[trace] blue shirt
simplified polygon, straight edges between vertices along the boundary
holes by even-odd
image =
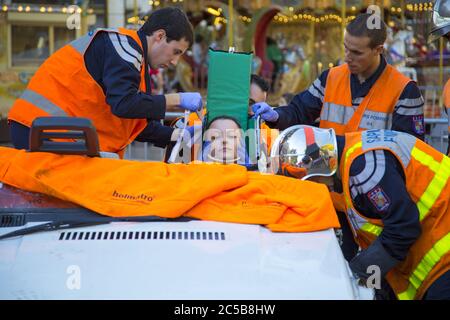
[[[85,54],[85,64],[89,73],[102,89],[106,97],[106,102],[111,108],[111,112],[118,117],[130,119],[147,119],[148,125],[136,139],[137,141],[150,142],[160,147],[165,147],[169,142],[174,128],[163,126],[159,121],[165,118],[166,104],[164,95],[151,95],[150,75],[145,72],[146,92],[140,92],[141,75],[139,70],[142,63],[147,70],[149,65],[147,58],[147,40],[145,35],[142,31],[138,31],[138,35],[142,43],[142,49],[135,40],[128,36],[119,36],[115,33],[99,32],[95,37]]]
[[[284,129],[297,124],[313,125],[320,116],[324,98],[324,94],[329,70],[325,70],[313,83],[308,89],[296,95],[288,106],[280,107],[275,109],[280,116],[276,123],[267,122],[268,126],[272,128]],[[416,83],[411,80],[406,86],[401,94],[393,113],[392,127],[387,129],[409,133],[424,141],[424,119],[423,110],[424,100]],[[386,67],[386,61],[382,56],[380,64],[375,73],[361,84],[357,76],[352,73],[350,81],[353,107],[358,107],[364,98],[378,79]],[[413,115],[404,115],[406,114],[415,114]]]

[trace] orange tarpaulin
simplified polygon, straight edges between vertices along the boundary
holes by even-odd
[[[245,168],[239,165],[201,164],[167,164],[159,162],[143,162],[46,153],[32,153],[21,150],[0,147],[0,181],[21,189],[42,193],[61,199],[75,203],[101,214],[115,217],[156,215],[163,217],[174,218],[183,215],[208,220],[265,225],[273,231],[302,232],[321,230],[340,226],[327,188],[323,185],[280,176],[263,175],[255,172],[247,172]]]

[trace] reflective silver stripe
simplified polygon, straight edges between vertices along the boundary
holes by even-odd
[[[392,124],[392,114],[388,113],[371,111],[367,109],[364,113],[360,123],[359,126],[361,128],[370,130],[371,129],[390,129]]]
[[[141,65],[138,60],[138,59],[129,54],[123,50],[122,46],[120,45],[120,41],[116,33],[109,33],[109,37],[116,51],[122,59],[134,65],[137,70],[140,71]]]
[[[316,79],[313,83],[313,85],[319,92],[323,97],[324,95],[324,90],[325,92],[324,88],[321,83],[320,79]]]
[[[352,196],[352,197],[356,197],[358,195],[358,191],[354,187],[354,185],[357,185],[368,180],[373,173],[375,168],[374,153],[375,152],[369,152],[364,154],[365,158],[365,166],[362,172],[360,173],[356,176],[351,176],[349,180],[350,188]]]
[[[29,89],[26,89],[23,93],[20,98],[36,106],[42,110],[52,115],[53,116],[67,116],[67,113],[59,107],[53,103],[43,96],[36,92]]]
[[[395,110],[395,113],[402,115],[409,116],[423,115],[424,113],[423,107],[422,106],[420,107],[415,107],[411,108],[399,107]]]
[[[361,229],[362,226],[368,222],[368,220],[364,219],[351,208],[350,207],[347,211],[350,223],[352,224],[352,231],[354,232]],[[355,232],[354,235],[356,235]]]
[[[359,194],[365,194],[374,188],[379,184],[385,173],[386,166],[385,163],[385,156],[383,150],[376,150],[376,151],[367,153],[365,154],[366,166],[367,166],[359,176],[350,177],[350,180],[352,196]]]
[[[416,98],[412,99],[408,98],[400,100],[397,101],[396,106],[397,107],[419,107],[423,105],[424,104],[424,100],[422,96],[418,97],[420,98]]]
[[[350,106],[349,107],[336,104],[328,102],[325,102],[322,108],[321,116],[321,120],[338,123],[341,124],[346,124],[350,120],[354,113],[354,107]]]
[[[139,64],[142,64],[142,60],[143,58],[141,54],[133,48],[131,46],[128,41],[127,36],[120,34],[118,34],[119,38],[119,39],[124,50],[131,55],[137,58],[139,62]]]
[[[353,105],[357,105],[359,106],[362,102],[364,99],[363,97],[358,97],[360,98],[356,98],[352,101]]]
[[[81,54],[84,55],[84,54],[88,47],[93,37],[100,31],[106,31],[117,32],[117,28],[98,28],[93,31],[88,33],[88,34],[81,37],[73,41],[69,44]]]
[[[73,41],[69,44],[71,46],[76,50],[83,56],[88,47],[92,38],[92,36],[86,35],[81,37],[80,38]]]
[[[391,150],[394,154],[398,156],[402,163],[405,168],[408,166],[411,159],[411,153],[414,146],[416,142],[416,138],[413,136],[402,132],[398,132],[389,130],[370,130],[362,132],[362,149],[366,150],[374,148]]]
[[[315,97],[321,100],[321,102],[323,102],[324,96],[312,85],[311,85],[308,90],[309,93]]]

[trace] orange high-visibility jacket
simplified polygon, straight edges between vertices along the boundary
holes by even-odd
[[[320,118],[320,128],[333,128],[338,135],[342,135],[348,132],[359,131],[373,129],[391,129],[392,119],[395,106],[401,94],[406,86],[411,80],[402,74],[393,67],[388,64],[383,72],[356,110],[352,107],[352,100],[350,80],[351,74],[347,64],[331,68],[329,71]]]
[[[111,108],[106,102],[106,97],[98,83],[91,77],[85,65],[84,55],[95,36],[99,32],[114,32],[132,37],[142,48],[142,44],[136,31],[119,28],[118,30],[112,29],[99,29],[80,38],[63,47],[48,58],[37,71],[30,81],[29,85],[20,98],[15,101],[8,115],[8,120],[13,120],[29,127],[36,117],[49,116],[65,116],[84,117],[92,120],[98,134],[101,151],[118,153],[121,157],[126,146],[134,140],[147,125],[147,119],[126,119],[117,117],[111,112]],[[146,66],[142,62],[140,71],[141,75],[140,91],[146,92],[145,78]]]
[[[387,279],[399,299],[420,299],[432,283],[445,272],[450,269],[450,159],[430,146],[412,136],[405,133],[385,130],[370,130],[370,131],[350,133],[346,134],[346,142],[341,161],[340,167],[347,214],[356,235],[355,239],[362,248],[367,248],[383,230],[382,220],[367,218],[363,212],[358,212],[352,203],[349,185],[349,177],[351,164],[357,157],[369,151],[382,149],[387,150],[394,154],[403,168],[406,179],[406,188],[411,198],[416,204],[419,212],[422,231],[421,235],[410,249],[407,258],[387,274]]]
[[[352,105],[351,82],[350,84],[351,74],[347,64],[331,68],[328,73],[324,96],[324,100],[320,117],[320,128],[333,128],[337,135],[343,135],[348,132],[360,131],[374,129],[391,129],[394,109],[405,87],[411,80],[402,74],[389,64],[387,64],[383,72],[372,87],[369,92],[363,99],[356,111]],[[338,211],[345,211],[343,195],[332,191],[332,198]]]
[[[444,105],[447,111],[448,123],[448,131],[450,136],[450,79],[449,79],[444,87],[443,96]],[[449,149],[449,156],[450,154],[450,147]],[[450,146],[450,140],[448,143],[449,143]]]
[[[239,165],[201,164],[169,164],[154,162],[142,162],[45,153],[32,153],[21,150],[0,147],[0,181],[24,190],[43,193],[61,199],[72,202],[104,215],[119,217],[154,215],[171,218],[178,217],[184,214],[195,218],[238,223],[262,224],[274,231],[299,232],[322,230],[340,226],[326,186],[311,182],[307,182],[280,176],[271,176],[247,171],[244,167]]]

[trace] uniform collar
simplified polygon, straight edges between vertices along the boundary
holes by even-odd
[[[382,73],[386,67],[387,64],[385,59],[383,55],[381,53],[380,58],[380,62],[378,67],[375,72],[364,81],[365,82],[360,85],[364,85],[366,83],[371,83],[371,84],[375,83]],[[357,81],[357,83],[360,83],[357,75],[355,74],[351,74],[352,80],[353,81]]]
[[[146,68],[145,77],[146,89],[147,87],[146,93],[151,94],[152,89],[149,71],[150,69],[150,61],[148,61],[148,57],[147,53],[148,51],[146,34],[140,29],[137,33],[141,41],[142,46],[143,50],[143,55]]]
[[[148,47],[146,34],[140,28],[137,32],[142,44],[143,50],[144,62],[145,60],[146,65],[150,66],[150,61],[146,60],[148,59]]]
[[[387,63],[383,55],[379,55],[381,56],[380,63],[378,67],[375,72],[362,83],[360,83],[357,75],[351,74],[350,82],[351,88],[352,100],[361,97],[365,97],[384,71],[386,67]]]

